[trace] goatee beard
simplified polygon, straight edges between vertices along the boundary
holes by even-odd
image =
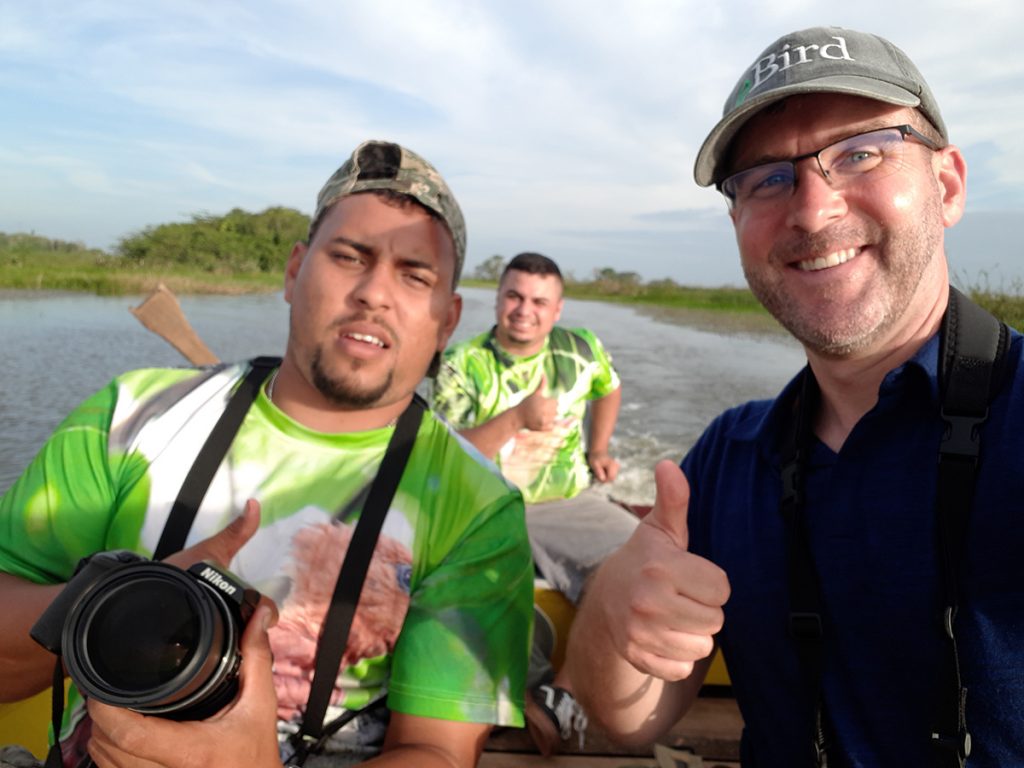
[[[350,382],[330,376],[322,365],[322,349],[316,348],[311,363],[312,381],[317,390],[325,397],[335,404],[350,409],[363,409],[374,405],[381,399],[391,386],[393,377],[393,371],[389,371],[380,384],[372,389],[355,389]]]

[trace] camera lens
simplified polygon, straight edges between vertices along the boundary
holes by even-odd
[[[237,690],[238,644],[240,629],[237,618],[216,588],[171,565],[147,561],[121,567],[97,581],[70,610],[63,631],[64,658],[69,674],[83,694],[108,704],[178,719],[199,719],[214,713],[231,700]]]
[[[174,582],[148,579],[146,584],[125,584],[99,601],[91,616],[85,649],[94,671],[110,686],[128,692],[143,692],[169,683],[185,669],[194,657],[201,638],[200,611],[191,594]]]

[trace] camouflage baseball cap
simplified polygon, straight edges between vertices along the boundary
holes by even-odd
[[[410,196],[429,209],[438,214],[449,230],[455,247],[454,283],[458,284],[464,262],[466,243],[466,229],[461,209],[446,183],[437,170],[419,155],[395,143],[370,139],[359,145],[352,154],[328,180],[318,194],[316,210],[311,222],[310,236],[328,208],[339,199],[357,193],[378,190],[389,190]]]
[[[944,140],[948,141],[947,131],[934,96],[919,70],[904,52],[888,41],[876,35],[837,27],[815,27],[787,34],[771,44],[743,73],[724,105],[723,116],[707,137],[698,154],[694,171],[695,180],[701,187],[720,182],[724,171],[721,165],[732,141],[745,123],[766,106],[796,94],[821,93],[844,93],[917,109],[938,131]]]

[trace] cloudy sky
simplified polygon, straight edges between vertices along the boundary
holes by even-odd
[[[470,268],[492,255],[539,249],[581,278],[604,266],[701,286],[743,283],[722,200],[691,180],[695,154],[743,67],[782,33],[823,23],[878,32],[906,50],[926,75],[970,167],[968,216],[947,238],[953,270],[962,283],[1012,287],[1024,280],[1019,241],[1009,233],[1024,217],[1024,6],[1019,0],[923,0],[919,2],[783,0],[768,3],[743,0],[291,0],[149,0],[133,4],[117,0],[0,0],[0,232],[26,231],[109,249],[123,236],[150,225],[239,208],[254,211],[281,204],[311,213],[317,189],[357,143],[366,138],[386,138],[408,145],[435,163],[450,182],[468,217]]]

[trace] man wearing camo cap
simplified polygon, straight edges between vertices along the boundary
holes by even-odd
[[[308,241],[312,240],[324,214],[334,202],[346,196],[362,192],[384,192],[385,196],[404,195],[414,199],[431,215],[443,222],[453,242],[455,251],[455,266],[453,274],[453,288],[458,284],[464,262],[466,245],[466,228],[461,209],[439,172],[419,155],[394,143],[378,141],[367,141],[360,145],[353,154],[328,180],[318,194],[316,210],[311,220]]]
[[[301,762],[301,749],[315,741],[320,726],[366,710],[314,751],[310,764],[475,766],[491,725],[521,726],[532,601],[532,565],[520,493],[459,439],[413,393],[460,320],[461,299],[455,292],[464,258],[466,232],[460,208],[440,173],[418,155],[392,142],[362,143],[322,188],[307,241],[294,244],[285,271],[285,299],[290,305],[289,335],[281,364],[245,362],[204,369],[145,370],[125,373],[71,414],[0,502],[0,599],[13,609],[0,633],[4,696],[14,701],[49,686],[55,658],[28,639],[28,629],[83,557],[108,549],[130,549],[150,558],[161,540],[173,501],[233,393],[251,385],[255,395],[206,491],[185,542],[167,561],[184,566],[207,558],[219,562],[266,596],[242,638],[241,690],[236,700],[207,721],[174,722],[90,701],[91,741],[82,725],[86,707],[75,697],[62,734],[68,765],[86,748],[100,766],[226,766],[272,768]],[[375,505],[385,514],[348,636],[321,636],[327,609],[357,521],[374,506],[369,491],[392,441],[412,445],[390,503]],[[318,677],[317,660],[333,650],[342,660]],[[323,710],[317,711],[313,680],[323,678]],[[140,678],[158,677],[159,671],[143,669]],[[45,531],[29,522],[47,519]]]
[[[874,35],[838,28],[813,28],[786,35],[764,50],[744,72],[696,158],[695,180],[724,194],[746,277],[755,295],[805,349],[808,364],[775,400],[745,404],[718,417],[682,461],[682,473],[669,461],[657,467],[658,502],[635,534],[598,572],[575,624],[568,657],[573,681],[588,714],[625,740],[649,741],[670,728],[696,697],[715,645],[722,649],[745,726],[740,752],[743,766],[926,766],[986,768],[1024,764],[1024,531],[1019,521],[1024,479],[1019,467],[1024,431],[1023,338],[950,288],[943,230],[959,222],[966,200],[966,163],[949,136],[934,96],[915,64],[892,43]]]

